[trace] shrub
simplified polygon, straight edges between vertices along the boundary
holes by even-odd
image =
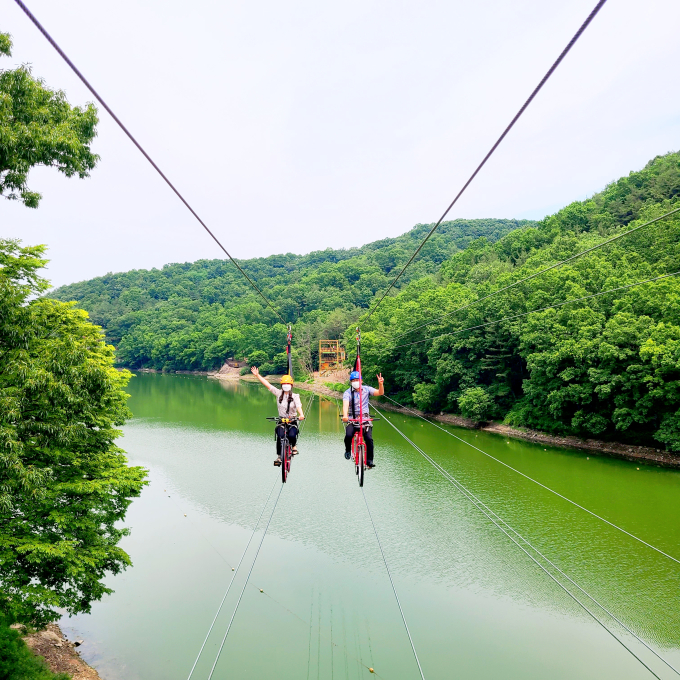
[[[413,396],[414,402],[418,408],[424,411],[432,410],[434,408],[438,394],[438,389],[435,384],[420,383],[415,385]]]
[[[70,680],[70,676],[64,673],[55,674],[51,672],[42,658],[35,656],[22,639],[18,631],[10,629],[8,622],[0,620],[0,679],[5,680]]]
[[[493,400],[486,391],[481,387],[467,388],[458,399],[458,404],[462,415],[477,422],[485,420],[489,418],[493,407]]]
[[[264,351],[260,350],[255,350],[249,354],[249,363],[251,366],[255,366],[259,367],[264,364],[268,361],[268,355]]]
[[[344,393],[348,386],[344,383],[332,382],[324,382],[323,385],[332,390],[339,392]]]

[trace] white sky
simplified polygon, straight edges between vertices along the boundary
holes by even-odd
[[[416,223],[435,221],[595,4],[595,0],[446,0],[350,0],[333,4],[309,0],[270,1],[130,0],[103,3],[90,0],[28,0],[28,5],[235,256],[241,258],[356,245],[405,232]],[[602,188],[606,183],[642,166],[653,156],[680,148],[680,91],[678,87],[680,4],[677,0],[610,0],[448,218],[538,218]],[[38,211],[7,201],[0,201],[0,235],[49,245],[49,277],[56,286],[107,273],[220,256],[220,251],[103,110],[95,150],[103,158],[89,180],[67,179],[50,169],[33,170],[28,186],[44,195]],[[0,0],[0,30],[13,34],[14,57],[0,60],[2,69],[27,61],[51,87],[64,89],[72,105],[93,99],[12,0]]]

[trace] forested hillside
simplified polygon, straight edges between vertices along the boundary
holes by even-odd
[[[108,340],[116,346],[119,362],[127,366],[174,370],[209,370],[220,366],[227,355],[249,356],[256,351],[267,359],[273,371],[282,361],[280,354],[286,331],[228,260],[203,260],[198,262],[168,265],[159,270],[139,270],[109,275],[56,289],[49,296],[63,301],[74,300],[89,313],[92,320],[104,328]],[[306,362],[311,362],[316,338],[320,335],[339,337],[367,306],[375,294],[387,286],[395,268],[404,264],[432,225],[419,225],[404,235],[371,243],[360,248],[320,251],[301,256],[290,254],[240,261],[241,265],[258,284],[286,319],[299,324]],[[534,224],[528,221],[490,220],[457,220],[444,223],[422,251],[422,257],[408,271],[403,283],[435,273],[444,261],[482,236],[493,243],[512,230]]]
[[[383,371],[391,395],[426,410],[458,412],[480,421],[491,418],[551,432],[661,444],[680,451],[680,275],[542,311],[545,307],[680,271],[680,218],[676,215],[645,227],[585,256],[436,322],[438,318],[680,205],[680,154],[672,153],[656,159],[584,201],[575,202],[537,224],[500,219],[445,222],[407,273],[397,294],[386,299],[364,327],[364,365],[368,373]],[[107,276],[62,288],[51,295],[62,300],[76,300],[106,332],[124,366],[166,369],[212,369],[228,355],[256,357],[266,371],[284,370],[284,329],[263,306],[227,261],[213,260]],[[421,224],[406,235],[354,249],[269,257],[241,263],[287,318],[296,321],[294,331],[297,356],[303,366],[311,366],[317,337],[340,337],[344,332],[351,351],[353,333],[348,331],[391,280],[430,226]]]
[[[366,325],[363,335],[364,365],[368,373],[381,370],[393,395],[426,410],[460,412],[476,420],[503,419],[509,424],[538,428],[544,431],[667,445],[671,450],[680,450],[680,275],[497,323],[493,321],[667,274],[680,273],[680,213],[655,223],[574,261],[456,313],[449,313],[512,283],[680,206],[680,154],[670,154],[652,160],[642,171],[630,174],[584,202],[576,202],[534,226],[516,230],[493,244],[480,240],[448,260],[440,269],[439,284],[428,278],[413,282],[397,296],[386,300]],[[426,324],[447,313],[446,318],[403,335],[408,329]]]

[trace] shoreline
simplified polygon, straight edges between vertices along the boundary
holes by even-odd
[[[411,412],[423,418],[472,430],[478,430],[502,436],[550,446],[587,451],[599,455],[674,469],[680,469],[680,455],[654,448],[593,439],[583,439],[573,436],[556,436],[535,430],[515,428],[499,422],[490,422],[478,427],[473,420],[451,414],[427,414],[413,407],[407,407]],[[313,383],[301,383],[296,386],[301,391],[310,391],[322,396],[338,399],[342,399],[342,393],[332,390],[324,385],[322,379],[316,378]],[[389,403],[381,402],[379,408],[392,412],[401,413],[408,412]],[[219,373],[202,373],[214,379],[225,380]],[[257,382],[252,376],[238,376],[238,379],[250,382]],[[266,376],[271,383],[281,376]]]
[[[421,417],[467,429],[478,430],[514,439],[518,439],[543,445],[587,451],[599,455],[640,463],[680,470],[680,454],[675,454],[661,449],[593,439],[583,439],[573,436],[562,436],[552,435],[536,430],[514,428],[499,422],[488,422],[480,427],[472,420],[451,414],[427,414],[412,407],[407,408]],[[221,381],[234,382],[238,381],[257,382],[252,375],[239,375],[239,369],[222,370],[213,372],[199,371],[177,371],[172,373],[183,375],[200,375]],[[322,378],[315,378],[313,383],[299,383],[296,388],[302,391],[310,391],[329,398],[342,399],[342,393],[332,390],[324,385]],[[380,408],[388,411],[401,413],[406,411],[389,403],[381,402]],[[161,373],[154,369],[128,369],[136,372]],[[278,382],[279,375],[264,376],[271,382]]]
[[[57,673],[68,673],[75,680],[103,680],[97,671],[83,660],[76,648],[83,644],[83,640],[69,641],[57,623],[51,623],[43,630],[26,635],[22,635],[22,639],[35,655],[43,658],[52,672]]]

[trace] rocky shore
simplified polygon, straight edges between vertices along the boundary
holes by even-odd
[[[56,673],[67,673],[75,680],[102,680],[101,675],[81,658],[77,648],[83,644],[82,640],[69,641],[56,623],[48,625],[46,629],[41,631],[24,635],[23,639],[36,655],[43,657],[51,670]]]

